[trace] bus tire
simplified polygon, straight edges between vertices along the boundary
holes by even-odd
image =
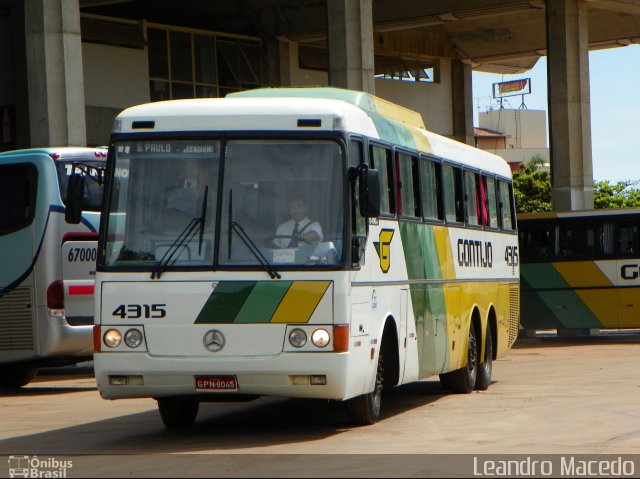
[[[440,375],[441,384],[445,388],[457,394],[467,394],[472,392],[475,387],[478,371],[478,349],[474,323],[471,320],[469,332],[467,354],[467,364],[462,368]]]
[[[376,373],[376,378],[374,388],[372,392],[355,397],[346,401],[346,408],[347,414],[351,422],[355,425],[371,425],[376,423],[380,416],[382,394],[384,383],[383,374],[384,372],[382,350],[379,355]]]
[[[165,427],[171,429],[180,428],[184,428],[192,426],[198,413],[199,405],[199,401],[193,399],[175,398],[161,398],[157,400],[160,414]]]
[[[491,331],[489,325],[487,325],[485,344],[485,348],[484,361],[478,365],[478,370],[475,385],[475,390],[487,390],[491,383],[492,370],[493,348]]]
[[[0,367],[0,388],[19,388],[24,386],[31,382],[37,374],[38,370],[37,368],[20,367],[6,367]]]

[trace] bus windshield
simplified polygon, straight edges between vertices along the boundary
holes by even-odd
[[[82,168],[93,178],[87,178],[85,183],[84,198],[82,206],[83,211],[99,212],[101,209],[103,189],[103,184],[96,179],[99,177],[99,171],[105,167],[104,162],[78,160],[77,162],[87,166]],[[66,199],[68,180],[73,171],[73,163],[70,159],[65,161],[56,161],[56,167],[61,197],[66,206]],[[80,171],[80,167],[76,167],[76,172]]]
[[[115,267],[163,268],[211,267],[216,259],[217,266],[247,268],[275,268],[338,265],[342,260],[344,198],[343,193],[345,178],[341,147],[336,142],[315,140],[272,140],[242,139],[223,142],[218,140],[124,141],[115,144],[115,163],[107,225],[105,265]]]

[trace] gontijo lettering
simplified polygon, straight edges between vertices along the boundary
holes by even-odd
[[[493,264],[492,243],[488,241],[469,240],[460,238],[457,243],[458,261],[459,266],[470,267],[492,268]]]

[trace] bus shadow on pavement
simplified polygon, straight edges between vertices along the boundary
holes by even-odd
[[[0,389],[0,397],[19,397],[52,395],[56,395],[79,392],[97,391],[97,387],[86,387],[82,386],[68,387],[52,387],[42,386],[42,387],[30,385],[28,387]]]
[[[7,439],[0,442],[0,454],[135,454],[222,451],[239,450],[311,442],[347,432],[355,427],[350,424],[343,403],[323,400],[277,398],[261,398],[249,403],[202,403],[195,423],[191,428],[168,430],[164,428],[158,410],[153,410]],[[407,411],[428,405],[448,395],[437,380],[419,382],[383,393],[382,416],[378,424],[383,426],[385,421]]]

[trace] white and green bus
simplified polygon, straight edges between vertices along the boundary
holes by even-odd
[[[159,102],[128,108],[117,117],[110,144],[96,278],[95,372],[100,393],[105,399],[156,397],[166,427],[188,427],[196,418],[199,402],[267,395],[344,401],[351,421],[368,425],[378,421],[383,390],[438,374],[446,389],[465,394],[490,387],[493,360],[507,354],[519,331],[519,282],[518,251],[510,168],[501,158],[428,132],[417,114],[367,94],[331,88],[253,90],[224,98]]]

